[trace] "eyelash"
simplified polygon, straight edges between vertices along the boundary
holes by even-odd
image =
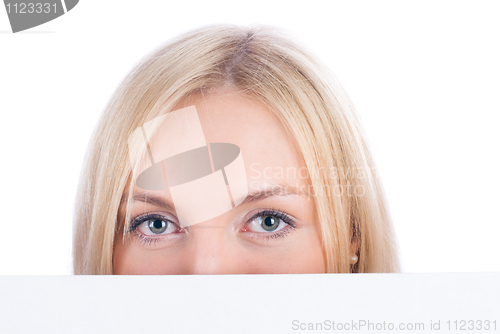
[[[268,240],[275,239],[283,239],[292,231],[297,227],[290,216],[284,212],[273,209],[266,209],[258,212],[248,219],[245,225],[262,216],[274,216],[289,226],[290,227],[285,227],[276,232],[263,233],[255,232],[248,232],[252,238]],[[134,233],[134,236],[138,238],[140,242],[149,246],[155,246],[158,242],[162,241],[165,236],[147,236],[137,230],[140,225],[149,220],[156,219],[160,219],[166,221],[170,224],[178,225],[160,214],[150,213],[140,215],[132,219],[129,225],[128,233]]]

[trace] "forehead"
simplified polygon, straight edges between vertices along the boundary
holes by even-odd
[[[241,150],[247,171],[247,178],[252,176],[251,170],[267,171],[266,176],[261,174],[260,179],[287,178],[293,178],[292,168],[299,170],[304,167],[301,156],[295,147],[293,138],[285,131],[284,127],[274,114],[260,102],[252,98],[236,93],[228,93],[224,94],[215,94],[196,98],[190,101],[191,105],[195,105],[199,116],[205,138],[208,143],[229,143],[237,145]],[[281,170],[289,170],[289,175],[282,175]]]

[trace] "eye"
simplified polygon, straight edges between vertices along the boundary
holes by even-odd
[[[134,219],[132,228],[137,230],[143,234],[147,236],[155,236],[164,235],[168,234],[181,232],[181,228],[176,224],[167,218],[160,215],[148,215]]]
[[[278,215],[270,214],[260,214],[247,224],[246,229],[247,231],[264,233],[269,232],[275,232],[285,228],[288,224],[282,219]]]

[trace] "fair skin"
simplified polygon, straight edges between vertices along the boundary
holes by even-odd
[[[115,274],[260,274],[283,273],[326,273],[325,255],[322,248],[319,225],[313,198],[308,193],[310,186],[304,163],[290,138],[274,115],[262,104],[256,100],[232,91],[224,91],[194,98],[177,108],[195,105],[207,143],[229,143],[237,145],[241,150],[247,176],[248,196],[242,203],[226,213],[197,224],[181,227],[169,190],[163,191],[134,189],[134,198],[131,209],[132,226],[122,243],[122,232],[117,232],[114,249],[113,264]],[[119,219],[123,219],[125,208],[121,205]]]

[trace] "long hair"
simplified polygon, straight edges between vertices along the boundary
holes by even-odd
[[[131,167],[127,140],[133,131],[144,123],[172,110],[179,103],[196,94],[208,94],[217,89],[230,88],[259,100],[280,120],[286,130],[293,138],[307,168],[314,196],[328,272],[346,273],[353,272],[398,272],[399,266],[395,238],[381,185],[358,118],[348,97],[329,71],[304,50],[302,46],[275,28],[264,27],[248,28],[229,25],[214,25],[189,32],[155,50],[141,61],[124,80],[111,99],[98,124],[89,147],[78,190],[74,222],[74,274],[113,274],[113,244],[121,223],[118,219],[118,212],[124,193],[131,193]],[[349,262],[352,244],[356,244],[359,261],[354,265]]]

